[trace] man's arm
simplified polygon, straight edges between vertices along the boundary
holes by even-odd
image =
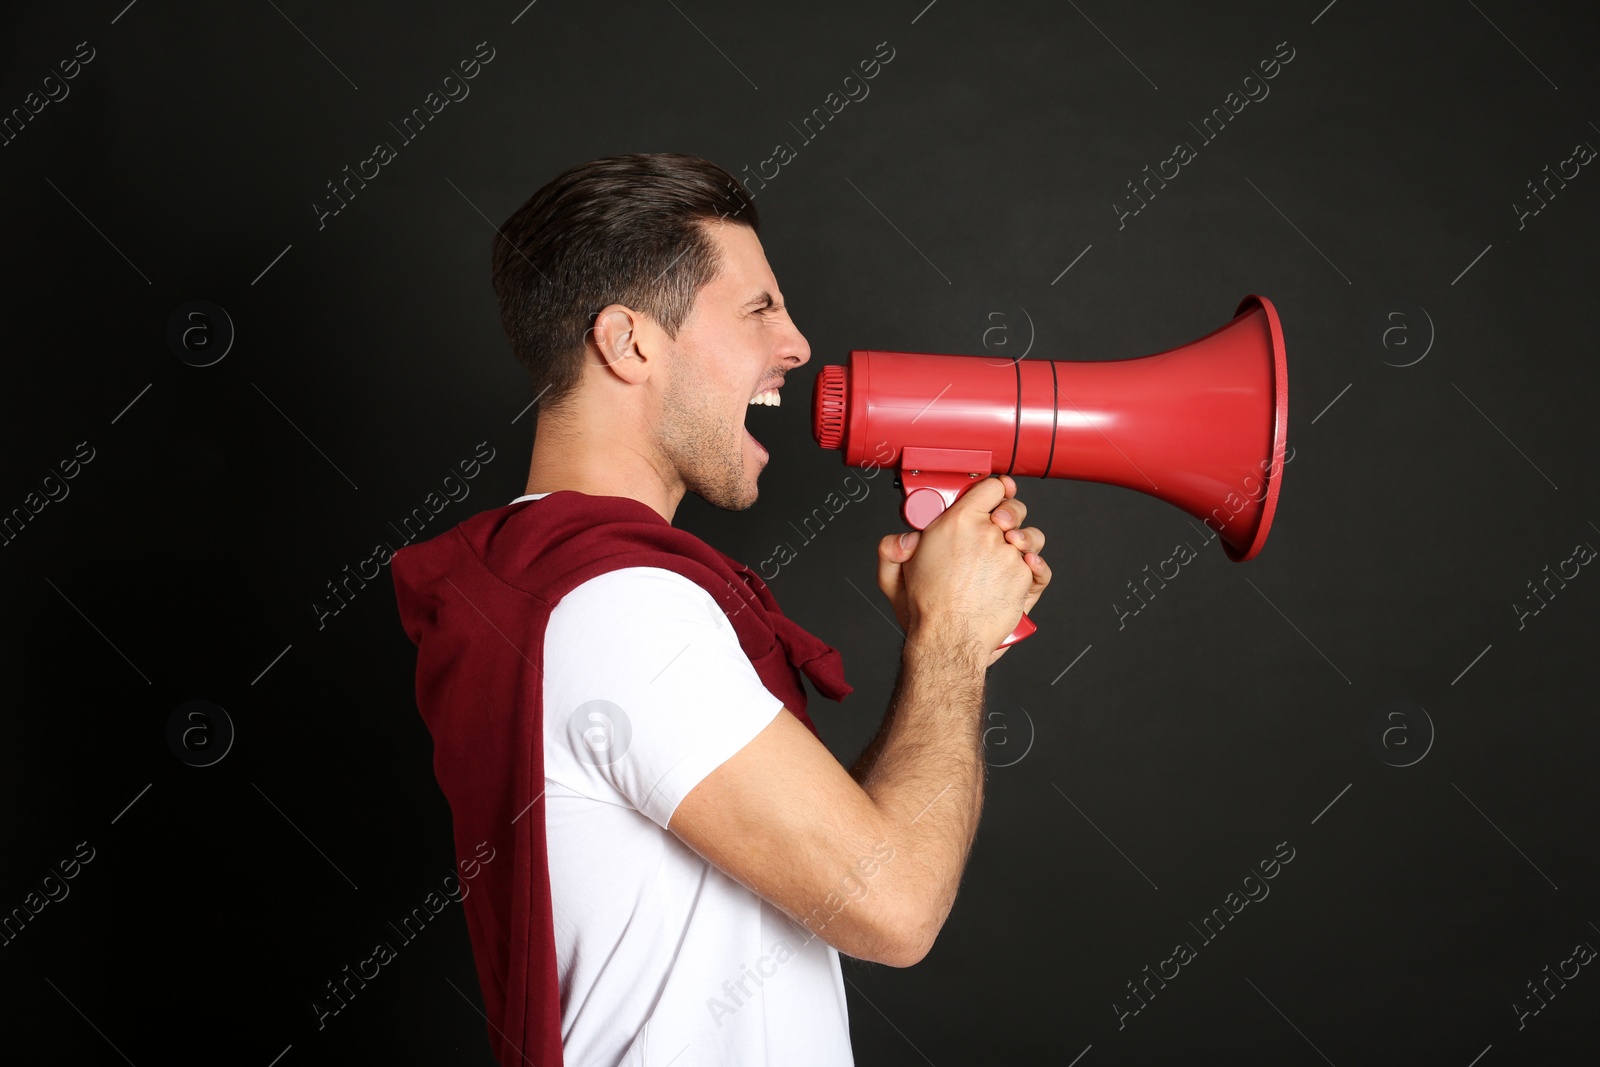
[[[1025,597],[1029,607],[1048,580],[1048,568],[1036,557],[1043,535],[1030,528],[1016,545],[988,515],[1001,490],[973,488],[946,516],[960,515],[917,547],[931,572],[960,571],[957,576],[923,577],[925,597],[912,593],[899,677],[883,727],[851,774],[786,710],[688,793],[669,819],[668,828],[709,861],[847,955],[894,966],[909,966],[924,958],[951,909],[981,813],[984,766],[981,743],[984,673],[996,646],[1015,624]],[[1034,562],[1024,563],[1019,551],[1034,553]]]
[[[913,965],[925,956],[951,907],[981,811],[983,767],[980,737],[984,666],[980,649],[920,637],[908,639],[878,758],[866,782],[859,784],[786,708],[752,741],[689,792],[670,818],[668,827],[701,855],[806,926],[807,930],[850,956],[900,967]]]

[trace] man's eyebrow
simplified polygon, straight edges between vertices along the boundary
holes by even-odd
[[[765,307],[771,307],[776,306],[774,299],[769,291],[763,291],[746,302],[743,306],[745,308],[752,308],[759,304]]]

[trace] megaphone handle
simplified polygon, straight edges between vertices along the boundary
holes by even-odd
[[[937,488],[907,485],[903,476],[900,483],[905,497],[902,506],[902,515],[907,524],[918,530],[924,529],[940,514],[974,483],[970,480],[963,482],[953,479]],[[1006,648],[1033,634],[1038,628],[1024,612],[1015,630],[995,649]]]
[[[1037,627],[1025,612],[1021,617],[1017,628],[997,647],[1005,648],[1033,634]]]

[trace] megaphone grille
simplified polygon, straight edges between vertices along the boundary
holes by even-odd
[[[843,445],[847,404],[848,370],[845,365],[829,365],[822,368],[814,392],[813,422],[815,438],[821,447],[827,449],[840,449]]]

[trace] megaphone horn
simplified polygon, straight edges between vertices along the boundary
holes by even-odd
[[[1104,361],[1012,361],[1004,364],[973,356],[852,350],[848,365],[824,366],[814,382],[813,431],[819,446],[842,450],[846,466],[898,465],[905,522],[922,530],[977,480],[994,473],[1103,482],[1143,492],[1175,505],[1217,531],[1227,556],[1238,563],[1255,557],[1267,539],[1280,493],[1287,438],[1287,376],[1285,344],[1278,314],[1269,299],[1253,294],[1243,298],[1230,322],[1188,344],[1142,357]],[[1034,631],[1026,614],[1005,646]]]

